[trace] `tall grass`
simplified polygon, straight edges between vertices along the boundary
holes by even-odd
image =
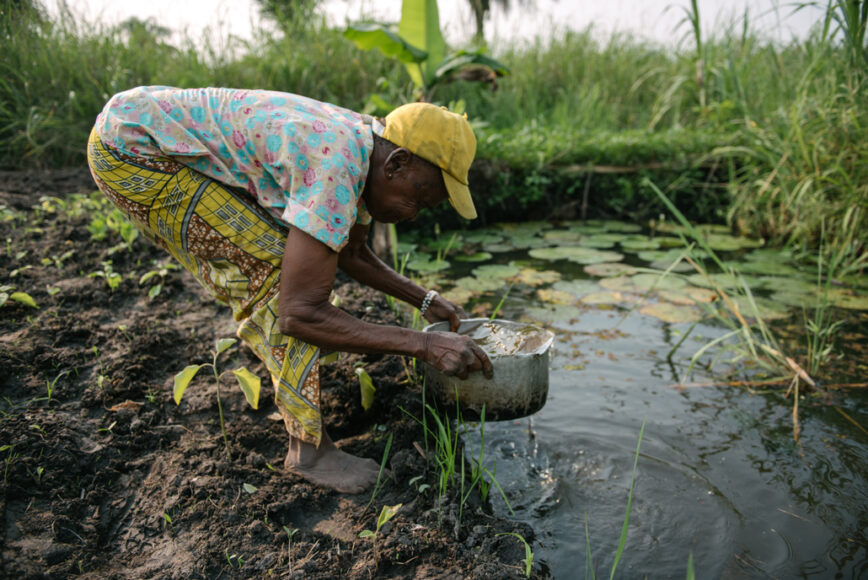
[[[857,233],[856,245],[864,251],[868,228],[868,147],[864,138],[868,121],[866,28],[868,4],[865,0],[828,0],[826,18],[808,38],[784,44],[768,40],[752,28],[747,14],[713,30],[701,30],[697,2],[685,9],[676,35],[685,38],[680,47],[664,47],[621,32],[602,38],[593,27],[581,31],[549,30],[533,41],[507,48],[494,55],[513,71],[493,93],[483,85],[456,82],[440,88],[437,97],[442,103],[462,99],[479,132],[479,156],[527,170],[566,171],[564,178],[519,176],[534,182],[535,193],[519,205],[553,199],[554,189],[585,180],[579,169],[596,165],[649,166],[662,162],[678,171],[696,165],[686,180],[727,179],[725,195],[707,196],[722,208],[702,215],[718,215],[738,229],[763,236],[776,244],[817,245],[823,223],[833,237],[845,223]],[[361,110],[374,92],[397,104],[411,97],[410,83],[403,68],[374,51],[362,52],[318,18],[259,28],[250,42],[231,37],[217,43],[195,42],[189,37],[173,43],[157,27],[144,23],[111,26],[90,22],[67,11],[54,18],[0,10],[0,167],[56,166],[83,163],[83,144],[92,121],[110,94],[140,84],[255,87],[291,91]],[[620,186],[604,194],[623,197],[600,208],[621,214],[641,204],[631,197],[643,174],[619,176]],[[708,187],[688,187],[691,196],[674,198],[684,208],[701,205]],[[677,192],[685,180],[673,179],[666,191]],[[505,195],[526,196],[520,183]],[[581,183],[565,195],[581,195]],[[19,3],[2,0],[0,8]],[[656,197],[645,191],[643,202]]]

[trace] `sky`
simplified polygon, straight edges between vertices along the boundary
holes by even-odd
[[[485,29],[486,39],[496,47],[533,39],[535,35],[547,35],[551,30],[565,27],[581,31],[591,25],[604,38],[616,31],[623,31],[664,44],[676,42],[686,29],[677,29],[689,0],[513,0],[514,7],[507,13],[495,7]],[[255,0],[146,0],[138,2],[120,2],[116,0],[65,0],[75,13],[83,15],[88,21],[99,20],[108,23],[116,23],[133,16],[143,19],[152,18],[162,25],[175,30],[185,30],[191,38],[197,38],[209,30],[250,39],[260,20]],[[698,0],[704,36],[727,25],[748,11],[752,29],[783,42],[794,37],[802,37],[822,19],[823,12],[816,7],[793,13],[794,0]],[[400,14],[401,0],[320,0],[321,8],[333,24],[340,25],[358,19],[362,14],[383,21],[398,21]],[[448,42],[457,46],[470,40],[475,29],[467,0],[438,0],[441,25]],[[60,0],[44,0],[50,9]]]

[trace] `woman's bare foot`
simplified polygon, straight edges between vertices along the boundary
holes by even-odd
[[[284,464],[285,469],[304,478],[313,483],[331,488],[343,493],[359,493],[371,488],[375,484],[379,471],[379,465],[371,459],[355,457],[338,449],[328,435],[324,433],[319,447],[290,436],[289,449]]]

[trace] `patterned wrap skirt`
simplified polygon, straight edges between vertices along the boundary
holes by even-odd
[[[332,361],[338,353],[324,354],[319,348],[280,333],[278,321],[278,305],[280,270],[288,229],[265,210],[244,190],[227,186],[167,157],[137,157],[126,154],[103,143],[94,130],[89,138],[87,156],[92,175],[99,189],[149,239],[166,250],[196,278],[215,298],[229,305],[239,326],[237,336],[255,352],[270,373],[275,392],[275,401],[290,435],[318,445],[324,432],[320,410],[319,364]]]

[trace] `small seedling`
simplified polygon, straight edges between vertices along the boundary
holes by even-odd
[[[50,381],[46,380],[47,397],[39,400],[46,400],[48,405],[51,403],[54,391],[58,380],[70,372],[68,371],[63,371],[57,375],[54,379]]]
[[[3,479],[4,485],[7,483],[8,472],[10,464],[14,462],[20,454],[14,452],[14,445],[7,444],[0,447],[0,452],[7,452],[6,456],[4,459],[4,475]]]
[[[378,519],[375,532],[367,529],[359,533],[359,538],[372,538],[375,540],[381,528],[393,517],[394,517],[402,506],[402,504],[397,504],[393,506],[384,505]]]
[[[7,303],[8,300],[12,300],[38,309],[38,306],[30,295],[24,292],[12,292],[16,287],[9,285],[2,285],[0,288],[0,307]]]
[[[107,427],[99,428],[96,432],[102,433],[106,433],[113,434],[113,429],[116,425],[117,423],[118,422],[114,421]]]
[[[298,527],[291,530],[286,526],[281,526],[287,535],[288,539],[288,544],[287,551],[288,557],[289,573],[292,577],[292,570],[293,566],[292,553],[291,551],[292,547],[292,542],[294,535],[299,531]]]
[[[228,549],[224,549],[224,553],[229,564],[231,568],[235,568],[239,569],[244,565],[245,560],[242,556],[235,554],[229,555]]]
[[[525,574],[528,579],[531,574],[534,556],[531,547],[522,535],[518,533],[511,532],[509,533],[499,533],[498,536],[512,536],[520,540],[525,548]]]
[[[44,472],[44,467],[40,466],[38,466],[36,470],[36,473],[35,477],[37,484],[41,484],[41,478]]]
[[[112,261],[110,260],[101,262],[102,270],[97,270],[88,274],[89,279],[99,277],[104,279],[111,290],[115,290],[120,284],[122,280],[122,276],[113,270]]]
[[[42,266],[54,265],[58,269],[62,269],[65,261],[74,255],[75,251],[74,250],[70,250],[60,255],[53,255],[49,257],[41,259]]]
[[[258,405],[261,383],[260,378],[254,375],[245,367],[219,373],[217,365],[218,356],[236,343],[236,339],[227,338],[217,340],[215,349],[212,353],[212,362],[200,365],[189,365],[174,376],[174,401],[179,405],[186,389],[199,370],[205,367],[211,367],[215,379],[217,391],[217,401],[221,431],[227,456],[231,461],[231,456],[228,439],[225,428],[225,424],[220,395],[220,387],[221,379],[226,372],[231,372],[235,377],[248,402],[253,409],[258,409]]]
[[[381,487],[382,476],[385,470],[385,466],[388,458],[393,437],[391,433],[390,433],[386,442],[383,456],[378,474],[377,480],[373,490],[371,498],[366,509],[372,504]]]
[[[363,363],[357,363],[355,370],[355,374],[358,376],[361,395],[361,403],[363,410],[367,411],[372,406],[374,399],[374,395],[376,391],[370,376],[363,367]]]
[[[162,289],[166,277],[170,271],[177,270],[180,268],[175,262],[167,262],[166,263],[158,265],[155,269],[151,270],[143,275],[138,282],[140,286],[151,280],[158,277],[160,279],[154,282],[153,281],[148,293],[149,299],[152,299],[159,295]]]

